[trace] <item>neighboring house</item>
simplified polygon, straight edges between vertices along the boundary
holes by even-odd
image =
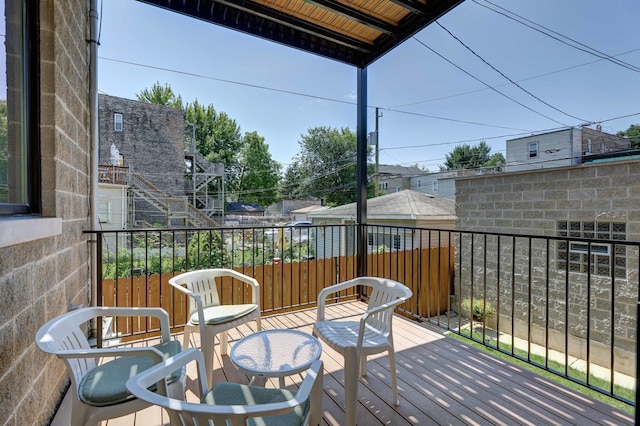
[[[629,141],[625,138],[603,132],[598,128],[594,130],[587,127],[577,128],[571,128],[519,138],[506,141],[506,161],[505,172],[511,172],[577,165],[586,161],[590,155],[600,154],[629,149]]]
[[[314,205],[309,206],[298,209],[291,211],[292,221],[305,221],[309,220],[308,218],[308,214],[314,211],[321,209],[327,209],[327,206]]]
[[[311,206],[322,206],[322,200],[282,200],[267,207],[266,211],[268,216],[275,216],[286,217],[287,221],[291,216],[292,212],[299,209]]]
[[[452,230],[455,226],[456,217],[454,200],[432,196],[421,192],[409,190],[404,190],[367,200],[367,222],[369,226],[368,239],[368,251],[371,252],[383,246],[393,251],[422,247],[437,247],[441,245],[448,245],[448,241],[444,242],[439,238],[438,232],[422,233],[423,241],[419,240],[409,228],[403,233],[399,232],[392,237],[382,231],[378,233],[375,225],[382,225],[402,227],[418,227],[434,229]],[[346,205],[310,212],[308,217],[314,225],[326,225],[326,228],[313,228],[316,233],[316,257],[320,258],[329,256],[340,247],[345,253],[354,253],[355,248],[354,243],[355,239],[353,227],[349,227],[345,230],[339,227],[333,227],[329,225],[355,224],[356,210],[356,202]]]
[[[407,189],[411,189],[411,179],[416,176],[424,175],[424,171],[416,167],[410,167],[395,165],[380,164],[378,167],[378,182],[380,195],[387,194],[393,192],[398,192]]]
[[[424,174],[410,178],[410,189],[439,197],[447,198],[455,200],[455,179],[458,175],[456,172],[446,171],[444,172],[437,172]]]
[[[99,163],[106,174],[112,168],[103,166],[114,164],[113,157],[114,149],[119,155],[119,167],[124,167],[122,176],[129,189],[128,194],[130,204],[128,224],[145,227],[152,223],[168,226],[184,226],[191,224],[198,226],[216,225],[208,218],[223,216],[223,167],[210,164],[195,151],[195,144],[185,145],[185,127],[184,112],[174,108],[105,95],[99,95],[99,136],[100,142]],[[221,187],[214,191],[209,190],[211,181]],[[195,212],[189,208],[187,200],[201,211]],[[190,179],[185,179],[185,174],[191,174]]]

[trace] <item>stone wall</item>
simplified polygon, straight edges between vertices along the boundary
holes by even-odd
[[[115,144],[124,160],[124,166],[128,166],[132,172],[138,173],[162,191],[171,196],[184,197],[184,177],[185,169],[184,140],[185,130],[184,113],[178,109],[100,94],[99,99],[100,164],[109,164],[111,143]],[[114,131],[114,113],[120,113],[123,117],[123,131]]]
[[[87,4],[86,0],[41,0],[40,4],[41,62],[40,116],[42,181],[42,216],[61,218],[62,234],[0,248],[0,287],[4,291],[0,301],[0,418],[3,425],[48,424],[69,383],[63,363],[55,357],[45,355],[35,345],[34,336],[39,327],[48,320],[65,312],[70,304],[88,304],[90,299],[90,245],[82,231],[90,228],[90,175],[88,83]]]
[[[458,238],[457,247],[463,247],[456,273],[456,298],[486,298],[497,308],[500,330],[510,334],[512,317],[516,337],[527,337],[530,332],[532,342],[544,345],[547,338],[551,349],[564,350],[566,337],[571,355],[584,356],[589,336],[592,361],[609,366],[609,348],[614,340],[617,369],[633,375],[634,369],[636,318],[636,305],[638,290],[638,247],[633,245],[608,245],[616,254],[613,270],[611,256],[595,257],[588,263],[586,254],[570,252],[568,262],[566,252],[567,243],[559,240],[536,239],[535,236],[560,236],[640,241],[640,160],[629,160],[605,163],[463,178],[456,179],[457,230],[512,234],[504,237],[464,234]]]

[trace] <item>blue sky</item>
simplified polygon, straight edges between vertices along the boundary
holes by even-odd
[[[427,28],[368,67],[368,131],[375,129],[375,106],[383,113],[379,121],[380,162],[386,164],[415,165],[437,171],[446,154],[462,142],[474,145],[485,139],[494,152],[504,152],[506,139],[570,125],[601,121],[602,130],[613,133],[640,122],[640,73],[563,44],[484,7],[497,8],[484,0],[467,0],[457,8]],[[356,129],[356,68],[170,12],[132,0],[102,0],[98,85],[100,93],[136,100],[136,94],[156,82],[167,83],[187,102],[197,99],[200,103],[211,104],[237,121],[243,133],[255,131],[265,138],[273,158],[286,166],[299,150],[300,135],[316,125]],[[640,67],[640,37],[636,26],[640,15],[640,3],[636,0],[511,0],[490,1],[531,21],[634,66]],[[443,28],[449,31],[483,59],[540,100],[522,91],[468,50]],[[458,69],[431,51],[429,47],[456,65]],[[639,115],[613,120],[609,120],[632,114]],[[489,84],[510,99],[489,88]]]

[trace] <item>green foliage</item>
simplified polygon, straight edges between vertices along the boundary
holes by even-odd
[[[170,85],[165,83],[164,87],[157,81],[150,90],[146,88],[136,94],[138,101],[154,104],[166,106],[178,109],[183,109],[182,100],[181,96],[175,94]]]
[[[379,254],[388,253],[390,252],[389,248],[385,245],[379,245],[373,250],[373,254]]]
[[[504,156],[500,153],[490,154],[491,149],[487,143],[483,141],[474,147],[467,144],[460,145],[455,147],[452,152],[446,155],[444,165],[440,167],[443,170],[478,169],[482,167],[502,170],[501,167],[505,162]]]
[[[461,305],[463,313],[472,314],[474,320],[479,321],[484,321],[484,320],[492,317],[494,313],[494,308],[492,304],[488,302],[485,304],[482,299],[474,299],[472,304],[470,299],[462,299]]]
[[[226,257],[226,250],[219,232],[212,230],[208,231],[198,232],[190,238],[187,250],[188,266],[189,269],[207,268],[218,268],[227,266]]]
[[[357,175],[356,171],[357,159],[357,147],[356,134],[347,128],[337,129],[329,127],[318,127],[309,129],[307,134],[302,136],[299,142],[301,149],[293,160],[291,171],[287,170],[283,187],[282,193],[292,193],[298,198],[306,198],[310,197],[321,198],[329,205],[341,205],[355,202],[357,197],[356,190]],[[369,176],[373,175],[375,166],[371,165],[368,171]],[[369,182],[370,192],[373,196],[373,182]]]
[[[244,140],[245,140],[240,157],[240,171],[237,191],[237,197],[238,201],[255,202],[262,206],[267,206],[277,201],[278,197],[277,187],[280,179],[280,164],[272,159],[268,150],[269,146],[264,143],[264,138],[258,135],[257,132],[245,133]]]
[[[640,147],[640,125],[635,124],[630,126],[627,130],[618,132],[616,136],[627,137],[632,148],[636,148]]]

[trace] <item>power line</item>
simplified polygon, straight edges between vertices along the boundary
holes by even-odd
[[[448,29],[442,25],[439,21],[435,21],[435,23],[475,56],[488,66],[510,82],[517,87],[535,99],[547,106],[567,116],[582,122],[587,122],[588,120],[583,119],[570,114],[555,107],[532,93],[507,76],[501,71],[496,68],[477,53],[456,36]]]
[[[472,74],[456,64],[433,49],[426,44],[421,41],[414,36],[412,38],[436,55],[469,76],[497,93],[532,112],[558,124],[565,126],[569,126],[567,124],[560,122],[537,111],[527,106],[503,93],[491,86]]]
[[[494,6],[525,21],[537,26],[558,36],[556,37],[522,21],[488,6],[480,3],[476,0],[471,0],[476,4],[515,21],[527,27],[543,34],[557,41],[573,48],[584,52],[611,62],[615,64],[636,72],[640,72],[640,68],[631,64],[627,63],[584,44],[573,39],[550,29],[540,24],[534,22],[494,3],[488,0],[484,0],[488,3]],[[585,47],[583,48],[571,44],[558,37],[561,37],[579,45]]]
[[[145,68],[152,69],[199,78],[258,89],[265,90],[309,98],[356,106],[356,103],[342,100],[319,96],[298,92],[241,82],[193,73],[145,64],[138,63],[110,58],[102,57],[98,59],[109,61]],[[462,120],[430,115],[416,113],[400,110],[387,109],[387,110],[403,114],[420,116],[434,119],[488,127],[501,128],[509,130],[523,130],[483,123]],[[375,106],[368,106],[368,108],[375,108]]]

